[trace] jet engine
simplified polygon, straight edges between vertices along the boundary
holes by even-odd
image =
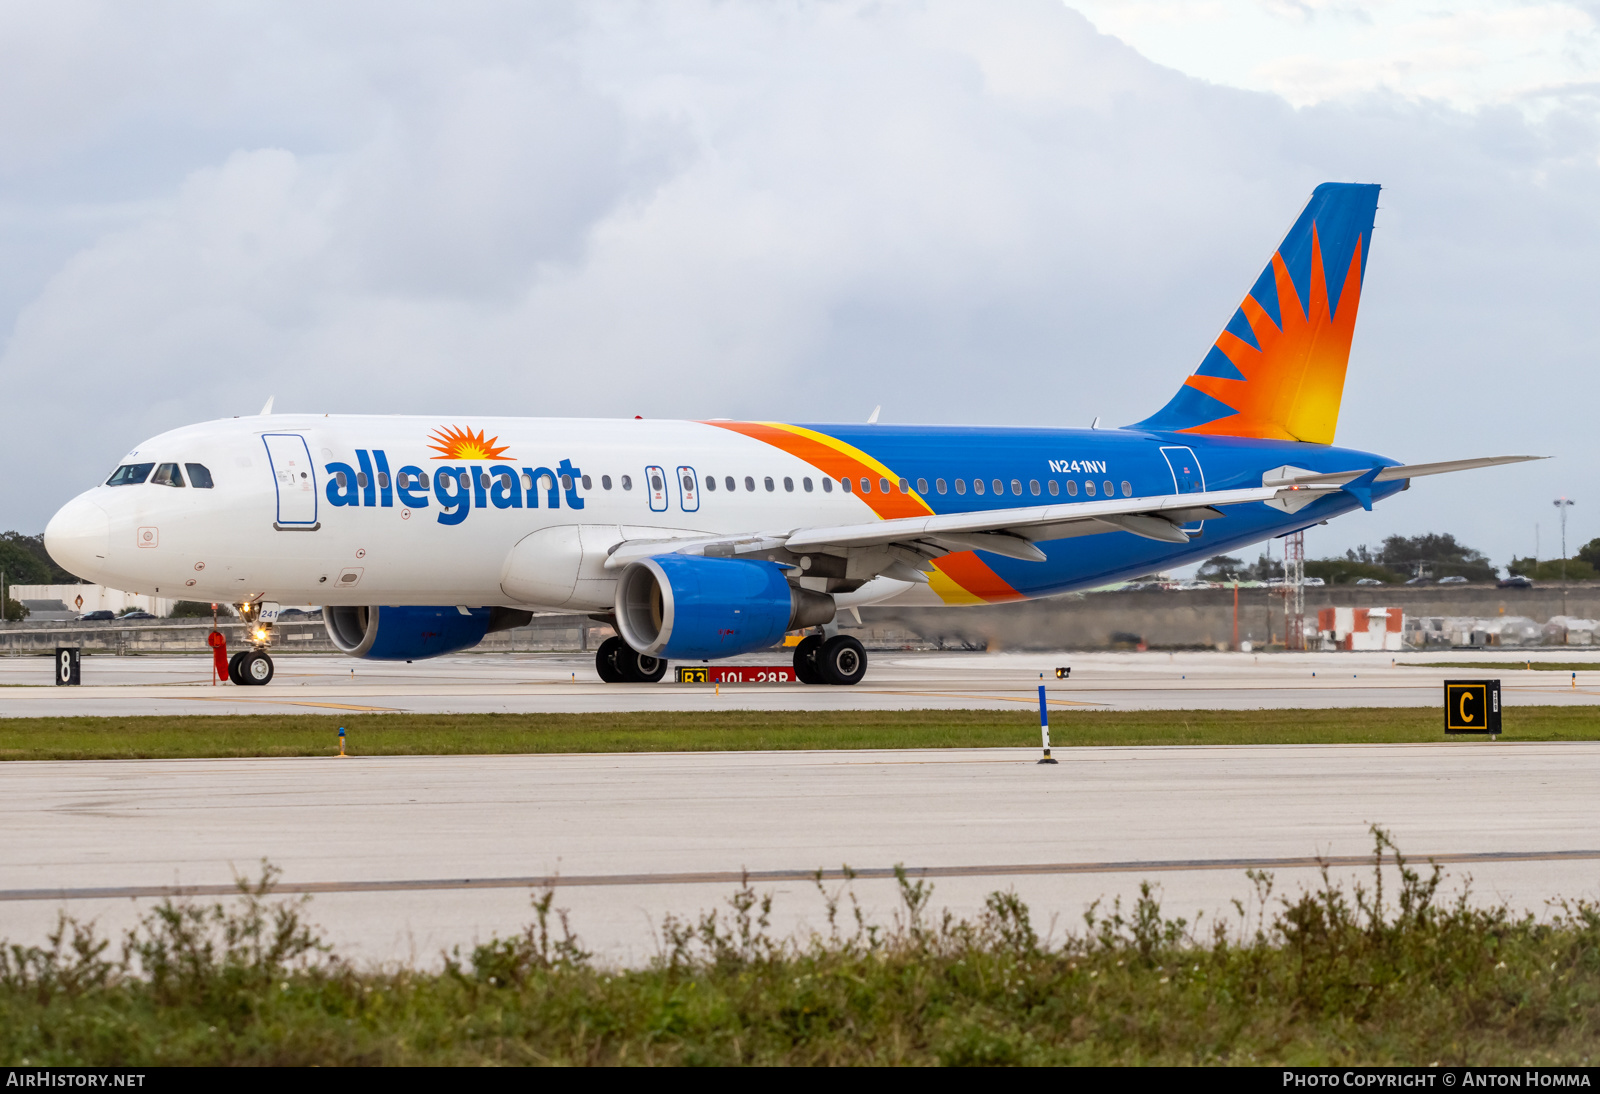
[[[406,661],[433,657],[474,647],[489,633],[524,625],[532,619],[530,612],[500,607],[459,608],[454,606],[339,606],[323,608],[324,623],[333,643],[343,653],[363,659]]]
[[[673,554],[641,560],[627,566],[617,584],[616,615],[622,638],[638,653],[666,659],[710,659],[730,656],[772,646],[788,631],[831,622],[837,609],[831,596],[789,586],[782,568],[772,562],[677,555]]]

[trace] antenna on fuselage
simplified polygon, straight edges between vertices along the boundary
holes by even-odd
[[[269,396],[269,397],[259,413],[263,417],[271,414],[275,398],[275,396]]]
[[[877,422],[882,408],[881,405],[876,406],[869,416],[866,424],[876,424]]]
[[[1093,420],[1090,426],[1091,430],[1097,430],[1100,425],[1100,417],[1096,416]]]

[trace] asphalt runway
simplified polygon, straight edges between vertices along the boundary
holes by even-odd
[[[261,688],[210,684],[209,660],[198,656],[89,656],[83,660],[82,687],[53,687],[53,662],[49,657],[0,658],[0,716],[155,715],[337,711],[438,713],[752,709],[767,710],[954,709],[1034,706],[1041,681],[1055,706],[1118,709],[1266,709],[1437,705],[1444,678],[1477,675],[1482,662],[1595,660],[1596,668],[1573,679],[1565,673],[1500,671],[1506,704],[1600,704],[1600,651],[1545,649],[1524,652],[1380,654],[1100,653],[958,653],[873,651],[866,680],[853,688],[788,685],[679,685],[669,679],[654,685],[610,685],[599,682],[591,654],[460,654],[412,664],[360,661],[337,655],[279,655],[274,681]],[[778,653],[734,659],[733,663],[783,663],[787,656]],[[1407,667],[1406,662],[1449,662],[1449,668]],[[1073,669],[1066,682],[1054,678],[1058,664]]]
[[[869,918],[888,923],[896,908],[892,866],[932,870],[935,906],[974,915],[987,892],[1012,887],[1030,904],[1041,932],[1073,929],[1096,898],[1131,898],[1142,879],[1157,882],[1169,911],[1238,921],[1231,898],[1249,899],[1248,866],[1274,870],[1280,894],[1315,881],[1314,855],[1333,856],[1342,878],[1371,850],[1370,824],[1384,824],[1412,857],[1447,856],[1453,878],[1473,875],[1478,900],[1503,900],[1544,915],[1555,897],[1600,897],[1600,814],[1594,799],[1600,743],[1458,744],[1069,749],[1056,767],[1037,766],[1033,750],[734,753],[5,763],[0,777],[0,937],[38,942],[62,909],[119,931],[172,886],[218,892],[270,859],[289,891],[313,892],[312,914],[344,954],[362,961],[435,963],[441,951],[514,931],[529,920],[529,892],[540,879],[558,878],[557,897],[584,943],[610,962],[648,961],[663,914],[691,916],[721,905],[748,869],[758,891],[774,893],[774,931],[825,930],[824,903],[809,873],[846,864],[870,874],[852,885]]]

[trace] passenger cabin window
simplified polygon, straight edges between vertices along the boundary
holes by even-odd
[[[365,472],[359,471],[356,474],[356,482],[358,487],[365,488],[368,484],[368,479]],[[464,480],[463,486],[467,485]]]
[[[813,492],[813,480],[809,477],[803,477],[802,481],[802,485],[805,492]]]
[[[794,488],[794,483],[792,477],[785,476],[783,480],[784,488],[786,492],[793,492]]]
[[[766,491],[771,492],[775,490],[775,486],[774,479],[770,476],[766,476],[763,481]]]
[[[1035,496],[1041,495],[1041,487],[1038,480],[1030,480],[1029,485],[1030,493]]]
[[[213,489],[214,485],[210,472],[204,465],[197,463],[186,463],[184,466],[188,474],[190,485],[195,488],[202,489]]]
[[[682,485],[683,491],[687,494],[692,494],[695,488],[695,484],[693,478],[688,475],[684,475],[682,479]]]
[[[1059,495],[1059,483],[1055,480],[1049,480],[1048,485],[1048,491],[1050,495],[1054,497]]]
[[[424,490],[429,489],[429,477],[427,473],[423,472],[418,475],[417,479],[419,487]]]
[[[928,486],[926,478],[919,478],[917,481],[917,492],[925,495],[928,491]]]
[[[1066,483],[1066,491],[1069,496],[1076,496],[1078,492],[1078,487],[1075,480],[1068,480]]]
[[[1001,480],[996,479],[992,481],[993,490],[996,495],[1000,495],[1004,493],[1004,485]]]
[[[755,488],[755,483],[753,477],[745,475],[744,482],[745,489],[750,492],[754,492]]]
[[[851,493],[852,489],[851,480],[847,478],[841,478],[840,483],[842,492]]]
[[[185,484],[180,471],[176,463],[161,463],[150,480],[153,485],[160,485],[183,488]]]
[[[964,479],[958,479],[954,481],[955,492],[959,495],[964,495],[966,492],[966,487]]]
[[[938,494],[943,495],[946,493],[947,487],[946,480],[940,478],[935,480],[935,487]]]
[[[390,485],[388,473],[381,471],[377,473],[377,484],[382,489],[388,489]]]
[[[1019,497],[1022,493],[1022,485],[1020,480],[1014,479],[1011,482],[1011,486],[1012,494]]]
[[[582,487],[585,491],[592,489],[592,478],[588,475],[583,475],[580,480]]]
[[[1131,484],[1125,480],[1121,482],[1121,491],[1124,497],[1132,497],[1132,489]]]
[[[833,488],[833,480],[830,478],[821,479],[822,488],[824,492],[831,493]]]
[[[1086,480],[1084,486],[1085,492],[1087,496],[1095,496],[1096,492],[1095,484],[1090,480]]]
[[[1115,491],[1113,483],[1108,480],[1103,482],[1103,489],[1106,496],[1111,497],[1115,496]]]
[[[573,479],[571,475],[563,473],[560,477],[561,486],[564,491],[571,491],[573,488]],[[659,479],[656,479],[656,489],[660,489]],[[485,486],[487,486],[487,475],[483,476]]]
[[[973,483],[974,494],[982,496],[985,492],[985,485],[982,479],[975,479]]]
[[[613,481],[609,475],[602,475],[601,480],[602,488],[607,491],[611,490],[613,487]]]
[[[736,491],[737,485],[735,478],[732,476],[725,476],[724,481],[725,488],[730,492]]]
[[[709,492],[714,492],[717,488],[716,480],[715,476],[709,475],[705,477],[705,489]]]
[[[111,486],[136,485],[144,483],[155,467],[155,463],[136,464],[119,466],[113,474],[107,481],[106,485]]]
[[[632,488],[632,480],[630,475],[623,474],[625,475],[620,476],[620,485],[624,491],[630,491]]]
[[[347,489],[348,485],[348,481],[345,472],[341,471],[336,471],[333,475],[341,491]]]
[[[870,493],[872,489],[870,479],[863,477],[860,481],[860,492],[864,494]]]
[[[887,494],[891,492],[890,482],[885,478],[879,478],[879,488],[881,492]]]
[[[651,490],[658,492],[663,491],[664,485],[662,478],[657,474],[652,474],[650,478]]]

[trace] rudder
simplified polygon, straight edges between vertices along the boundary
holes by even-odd
[[[1293,226],[1198,368],[1163,409],[1129,429],[1333,443],[1380,187],[1372,184],[1325,183],[1318,186]]]

